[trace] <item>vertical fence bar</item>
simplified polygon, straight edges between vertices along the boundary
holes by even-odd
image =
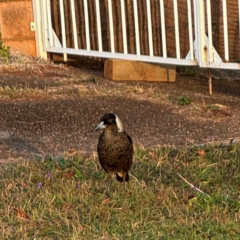
[[[200,41],[200,56],[201,62],[204,61],[204,63],[207,59],[207,58],[205,50],[205,44],[206,36],[205,38],[206,33],[205,28],[205,13],[204,4],[204,0],[199,0],[199,6],[200,20],[199,25],[200,23],[200,37],[199,35]]]
[[[125,4],[124,0],[120,0],[121,6],[121,12],[122,28],[123,41],[123,45],[124,53],[127,54],[128,52],[127,42],[126,27],[126,23],[125,8]]]
[[[228,31],[227,16],[227,7],[226,0],[224,0],[222,1],[223,5],[223,20],[224,36],[224,47],[225,57],[225,61],[228,62],[229,60],[229,53],[228,38]]]
[[[48,31],[49,47],[53,47],[53,36],[52,27],[51,12],[50,0],[47,0],[46,6],[47,8],[47,19]]]
[[[209,62],[213,62],[213,51],[212,34],[212,23],[211,8],[211,4],[210,0],[207,0],[207,16],[208,32],[208,60]]]
[[[190,59],[193,60],[194,60],[193,45],[193,39],[192,24],[192,15],[191,0],[187,0],[188,17],[188,21],[189,37],[189,41],[190,55]]]
[[[62,39],[62,44],[63,48],[66,48],[66,38],[65,23],[64,9],[63,0],[59,0],[60,8],[60,13],[61,23]],[[64,60],[65,61],[67,61],[67,54],[65,53],[63,54]]]
[[[77,49],[78,49],[78,42],[77,35],[76,20],[75,9],[75,5],[74,0],[71,0],[71,8],[72,24],[73,29],[74,43],[74,48]]]
[[[139,29],[138,11],[138,6],[137,2],[138,4],[137,0],[133,0],[134,17],[135,30],[135,34],[136,48],[136,54],[139,55],[140,55],[140,44]]]
[[[149,49],[149,55],[152,56],[153,56],[153,43],[152,30],[152,26],[151,11],[151,7],[150,0],[146,0],[147,8],[147,17],[148,29],[148,33]]]
[[[34,19],[36,31],[35,34],[36,48],[37,52],[37,56],[42,58],[47,59],[47,53],[48,52],[44,51],[43,42],[42,36],[43,37],[41,22],[41,9],[40,0],[33,0],[33,5]]]
[[[240,34],[240,0],[238,0],[238,7],[239,21],[239,36]]]
[[[102,40],[101,25],[100,10],[99,1],[101,0],[97,0],[95,1],[96,5],[96,18],[97,24],[98,40],[98,51],[101,52],[102,52]]]
[[[48,41],[47,26],[47,15],[46,4],[46,0],[42,0],[41,3],[41,11],[42,15],[41,13],[42,24],[43,40],[43,47],[46,48],[48,47]]]
[[[198,27],[199,25],[198,16],[197,1],[198,0],[193,0],[193,5],[194,15],[193,13],[194,19],[194,28],[195,36],[196,50],[198,46],[199,29]],[[198,52],[194,53],[197,54],[197,53]],[[198,60],[198,57],[197,58]]]
[[[111,52],[114,53],[115,53],[114,35],[113,23],[113,19],[112,4],[112,0],[108,0],[108,4],[109,18],[110,35],[110,36]]]
[[[84,14],[85,26],[86,42],[86,49],[89,50],[90,50],[90,38],[89,23],[89,18],[88,9],[88,5],[87,0],[84,0]]]
[[[179,32],[179,26],[178,13],[178,9],[177,0],[173,0],[174,12],[174,19],[175,29],[175,33],[176,49],[176,55],[177,59],[180,59],[180,47]]]
[[[161,29],[162,41],[162,45],[163,57],[166,58],[167,56],[166,40],[166,34],[165,19],[164,1],[165,0],[160,0],[160,9],[161,25]]]
[[[205,17],[204,10],[204,4],[203,0],[194,0],[194,6],[195,24],[195,32],[196,50],[196,59],[198,60],[199,66],[202,66],[202,63],[207,60],[205,58],[205,53],[204,49],[205,45],[205,20],[204,15]]]

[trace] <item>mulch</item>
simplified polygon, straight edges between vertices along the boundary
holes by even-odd
[[[135,146],[153,147],[158,146],[183,146],[195,144],[218,143],[226,144],[232,141],[239,142],[240,132],[240,81],[235,81],[213,78],[213,96],[208,96],[208,83],[205,74],[190,77],[179,72],[175,83],[117,82],[113,82],[104,78],[102,69],[94,69],[78,68],[61,65],[57,65],[50,63],[40,62],[39,64],[31,63],[20,66],[12,65],[0,68],[0,87],[46,89],[63,89],[63,93],[59,96],[49,94],[45,96],[14,98],[9,98],[0,93],[0,161],[7,161],[8,159],[33,158],[37,156],[54,155],[60,155],[73,149],[81,153],[89,155],[95,152],[98,139],[100,133],[93,130],[105,112],[115,112],[122,121],[126,131],[133,139]],[[87,88],[94,88],[96,92],[83,94],[76,94],[68,89],[70,85],[76,88],[83,86]],[[181,106],[177,103],[180,96],[191,100],[191,105]],[[96,94],[103,89],[110,89],[109,94]],[[120,90],[125,88],[133,89],[128,92]],[[94,78],[98,83],[93,83]]]

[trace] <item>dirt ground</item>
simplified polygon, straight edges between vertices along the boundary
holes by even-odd
[[[105,112],[115,112],[122,121],[127,133],[131,135],[136,146],[150,146],[202,144],[210,142],[216,143],[228,143],[232,141],[239,141],[240,137],[240,80],[221,79],[213,75],[213,96],[208,96],[208,81],[206,75],[197,69],[178,73],[176,83],[116,82],[105,79],[103,75],[103,69],[78,68],[34,59],[19,60],[19,56],[8,65],[1,64],[0,72],[0,162],[13,161],[23,158],[30,159],[38,156],[70,154],[76,152],[90,154],[95,152],[98,139],[100,133],[93,130]],[[191,100],[190,105],[182,106],[178,103],[182,96],[182,103],[187,99]]]

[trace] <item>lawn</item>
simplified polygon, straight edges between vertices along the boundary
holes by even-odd
[[[134,163],[131,170],[130,181],[125,187],[114,179],[107,185],[105,175],[99,164],[95,152],[89,157],[84,157],[76,153],[55,157],[49,156],[31,161],[23,161],[16,164],[5,164],[0,167],[0,186],[1,190],[0,205],[0,227],[2,239],[158,239],[240,239],[240,145],[236,144],[220,145],[195,146],[179,148],[170,147],[148,148],[135,148]]]

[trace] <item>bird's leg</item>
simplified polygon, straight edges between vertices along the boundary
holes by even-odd
[[[122,175],[124,187],[125,191],[126,189],[126,177],[127,173],[125,172],[123,172]]]
[[[106,179],[107,183],[107,192],[108,192],[112,182],[113,173],[112,172],[108,172],[107,175]]]

